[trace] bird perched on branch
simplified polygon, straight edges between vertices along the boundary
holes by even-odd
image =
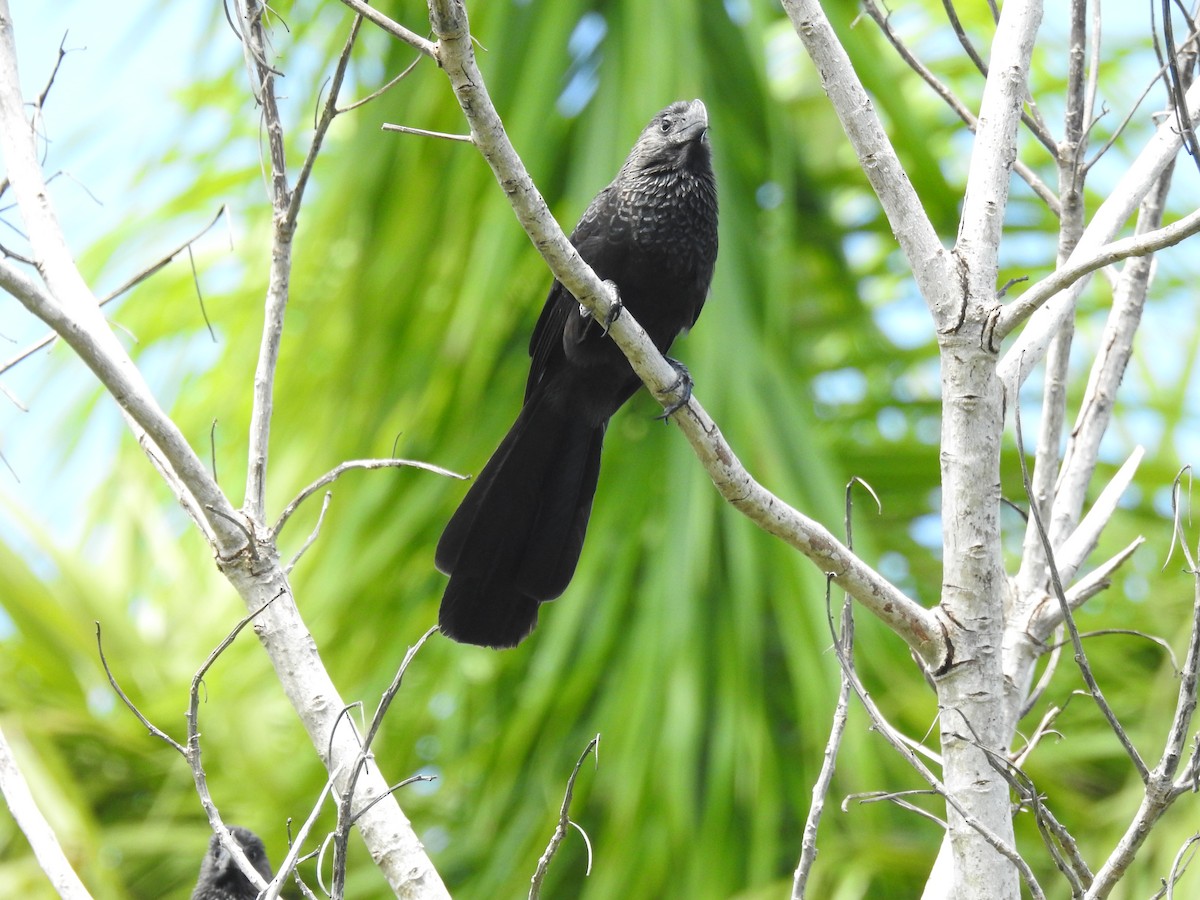
[[[214,834],[210,839],[208,849],[201,866],[198,881],[190,900],[254,900],[260,892],[241,871],[232,857]],[[227,830],[242,849],[251,865],[270,883],[272,872],[263,843],[251,830],[231,825]]]
[[[532,360],[522,408],[513,426],[476,479],[442,535],[436,551],[437,568],[450,576],[439,611],[440,630],[457,641],[499,648],[515,646],[535,628],[540,603],[562,595],[573,575],[582,547],[598,477],[602,443],[608,420],[642,385],[603,323],[596,322],[558,281],[554,282],[533,333],[529,350]],[[707,296],[717,254],[717,191],[711,163],[707,110],[700,100],[673,103],[649,121],[614,180],[593,199],[571,236],[573,245],[601,279],[614,283],[623,306],[642,326],[663,354],[677,336],[695,323]],[[686,369],[676,364],[684,387],[691,391]]]

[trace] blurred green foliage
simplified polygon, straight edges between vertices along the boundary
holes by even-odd
[[[413,664],[375,750],[387,778],[436,773],[438,779],[398,795],[456,898],[521,897],[553,827],[568,774],[589,738],[600,732],[599,764],[582,770],[571,811],[595,850],[589,877],[583,842],[571,834],[551,868],[545,897],[749,898],[786,896],[837,687],[821,574],[721,502],[678,434],[653,422],[654,404],[642,395],[613,421],[585,555],[571,588],[520,649],[502,654],[432,639]],[[648,4],[617,0],[522,0],[470,4],[487,84],[520,154],[559,219],[568,226],[614,173],[646,118],[670,100],[701,96],[710,110],[721,199],[721,250],[712,297],[694,333],[677,345],[702,399],[747,467],[775,493],[841,533],[843,484],[858,474],[880,493],[882,514],[861,494],[855,513],[857,549],[924,602],[937,600],[938,382],[933,336],[881,215],[786,19],[767,2]],[[305,484],[342,460],[393,453],[475,473],[514,418],[526,373],[526,341],[550,281],[481,158],[463,144],[379,132],[381,121],[454,132],[464,128],[444,76],[426,60],[388,94],[334,124],[300,221],[272,432],[269,506],[276,512]],[[76,512],[86,519],[80,546],[55,546],[30,519],[15,523],[41,551],[37,564],[0,544],[1,604],[12,624],[0,640],[0,721],[86,883],[104,898],[187,897],[208,829],[184,764],[115,701],[98,661],[93,621],[102,622],[106,655],[126,691],[155,724],[181,736],[190,676],[244,611],[134,442],[127,439]],[[88,275],[112,282],[151,229],[189,229],[231,204],[236,250],[214,237],[197,245],[197,268],[218,345],[208,345],[188,265],[177,262],[124,300],[113,318],[138,336],[137,355],[196,448],[212,447],[221,485],[240,503],[252,380],[268,261],[269,219],[258,162],[259,124],[234,56],[230,70],[198,79],[176,102],[211,127],[167,152],[161,166],[188,172],[189,189],[112,233],[82,256]],[[342,695],[371,709],[408,648],[434,621],[443,580],[432,565],[433,546],[464,485],[414,470],[351,473],[338,482],[319,537],[292,575],[299,604]],[[258,831],[276,863],[286,850],[286,820],[305,818],[326,777],[249,631],[220,658],[207,680],[200,720],[208,781],[225,818]],[[837,805],[847,793],[922,787],[854,710],[823,823],[810,897],[916,897],[941,838],[936,825],[883,803]],[[860,70],[940,233],[952,241],[968,144],[951,115],[918,86],[850,1],[824,4]],[[1109,848],[1138,801],[1138,783],[1092,707],[1077,697],[1028,768],[1092,861]],[[1152,539],[1116,590],[1093,601],[1082,624],[1147,628],[1177,641],[1190,610],[1190,584],[1176,572],[1158,573],[1170,529],[1159,501],[1178,461],[1168,439],[1143,467],[1138,491],[1098,552],[1119,548],[1140,530]],[[276,44],[287,90],[290,159],[298,167],[311,133],[311,111],[350,21],[342,6],[277,4]],[[1163,653],[1128,636],[1095,642],[1096,670],[1145,753],[1153,759],[1176,689]],[[934,699],[899,640],[860,616],[857,659],[868,687],[897,725],[918,738],[934,727]],[[1042,272],[1054,261],[1054,221],[1019,187],[1012,217],[1022,240],[1003,277]],[[972,104],[980,86],[926,3],[903,27]],[[12,821],[0,816],[0,895],[43,897],[49,890]],[[413,53],[365,27],[348,93],[364,95],[411,62]],[[1152,408],[1171,431],[1187,425],[1185,390],[1150,364],[1130,373],[1136,413]],[[1180,810],[1140,857],[1128,895],[1151,893],[1195,819]],[[67,456],[87,422],[114,414],[94,393],[64,421],[60,454]],[[349,885],[354,898],[387,896],[384,882],[356,845]],[[1026,816],[1020,836],[1044,883],[1065,896]],[[316,498],[286,528],[282,550],[295,553],[317,520]],[[1026,727],[1079,686],[1065,664]],[[216,12],[210,31],[180,52],[235,42]],[[390,4],[388,14],[424,32],[422,4]],[[1057,57],[1038,57],[1037,86],[1053,94]],[[1118,423],[1110,464],[1141,437]],[[1011,446],[1004,479],[1007,496],[1023,499]],[[1197,332],[1190,320],[1178,339],[1190,373]],[[1013,512],[1005,544],[1018,552],[1023,524]],[[978,10],[965,19],[983,45],[989,28]],[[1103,293],[1096,290],[1084,318],[1103,321]],[[40,366],[71,367],[62,348]],[[1126,51],[1118,48],[1104,71],[1118,74]]]

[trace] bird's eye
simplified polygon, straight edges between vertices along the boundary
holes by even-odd
[[[664,134],[670,132],[672,125],[672,120],[669,118],[663,118],[660,122],[660,129]]]

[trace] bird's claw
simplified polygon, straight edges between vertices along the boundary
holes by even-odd
[[[604,334],[607,335],[612,325],[616,322],[624,308],[619,289],[615,282],[611,280],[607,280],[603,283],[612,291],[613,302],[609,307],[602,322],[600,323]]]
[[[675,399],[664,408],[664,412],[655,418],[661,421],[665,421],[674,413],[688,404],[692,396],[693,388],[693,380],[687,367],[677,360],[667,357],[667,361],[676,372],[676,379],[667,390],[660,393],[668,395],[674,395]]]
[[[613,281],[609,280],[603,283],[612,291],[613,301],[602,320],[596,320],[601,328],[603,335],[607,336],[612,325],[616,322],[624,308],[617,285]],[[584,319],[593,318],[590,310],[581,303],[579,307],[579,315]]]

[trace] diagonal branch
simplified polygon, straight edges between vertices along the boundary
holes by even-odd
[[[1071,256],[1067,264],[1029,288],[1003,310],[990,336],[991,344],[996,345],[1037,310],[1088,275],[1105,266],[1132,257],[1141,257],[1175,245],[1200,231],[1200,210],[1197,210],[1167,226],[1107,243],[1083,253],[1078,249]],[[1005,363],[1012,354],[1011,350],[1005,357]]]
[[[308,485],[285,507],[272,529],[272,534],[277,536],[290,517],[303,502],[318,491],[351,470],[370,470],[386,468],[413,467],[460,480],[467,477],[429,463],[405,459],[362,459],[343,462]]]
[[[438,58],[437,46],[428,40],[419,36],[361,0],[341,0],[345,5],[389,34],[416,49],[426,56],[436,59]]]
[[[159,406],[150,389],[101,314],[98,303],[79,272],[58,222],[35,151],[33,133],[24,115],[12,23],[7,0],[0,0],[0,149],[28,232],[33,255],[46,289],[10,263],[0,263],[0,285],[65,339],[152,443],[195,500],[189,508],[215,538],[222,552],[233,553],[245,543],[241,532],[230,523],[234,511],[176,425]]]
[[[209,223],[192,236],[161,256],[154,262],[139,271],[97,302],[100,307],[107,305],[164,268],[179,255],[190,250],[192,244],[214,227],[219,220],[227,214],[227,207],[222,205]],[[59,337],[57,333],[51,332],[0,365],[0,374],[3,374],[51,343]]]
[[[531,878],[531,886],[528,900],[538,900],[541,894],[541,888],[550,863],[567,834],[568,826],[580,827],[569,818],[570,807],[577,778],[587,757],[595,751],[598,759],[598,746],[600,739],[599,733],[589,741],[575,765],[569,777],[555,830],[545,850],[539,860],[534,874]],[[589,873],[591,868],[590,861],[590,844],[585,833],[580,829],[589,850]]]
[[[1179,151],[1182,142],[1174,120],[1161,124],[1133,163],[1127,168],[1110,194],[1096,211],[1068,261],[1067,270],[1079,265],[1083,270],[1062,281],[1054,290],[1043,288],[1044,293],[1027,298],[1028,291],[1002,311],[990,341],[994,347],[1021,323],[1028,320],[1022,333],[1004,355],[999,363],[999,375],[1005,383],[1016,386],[1043,356],[1050,341],[1067,317],[1073,315],[1076,300],[1084,285],[1078,280],[1107,262],[1088,265],[1093,259],[1103,257],[1115,247],[1123,248],[1109,262],[1136,254],[1124,241],[1111,241]],[[1198,81],[1187,93],[1189,115],[1194,120],[1200,111],[1200,85]],[[1181,220],[1168,228],[1182,228]],[[1149,240],[1146,236],[1125,241]]]
[[[1080,634],[1071,613],[1046,529],[1036,505],[1031,503],[1030,514],[1036,525],[1046,558],[1054,597],[1058,600],[1061,617],[1067,628],[1075,654],[1075,660],[1089,692],[1133,764],[1143,782],[1147,782],[1150,775],[1145,763],[1104,696],[1093,674],[1085,652]],[[1027,464],[1023,453],[1018,455],[1024,485],[1027,493],[1032,491]],[[1022,444],[1019,403],[1014,403],[1014,425],[1018,447]]]
[[[951,327],[957,319],[959,303],[953,288],[958,282],[954,264],[937,235],[848,57],[817,0],[783,0],[783,7],[819,72],[823,86],[859,159],[862,169],[879,199],[939,330]]]
[[[0,792],[14,820],[29,842],[41,868],[45,872],[59,897],[65,900],[92,900],[92,896],[78,877],[52,829],[36,802],[18,766],[8,742],[0,729]]]
[[[973,134],[977,129],[978,119],[956,95],[910,50],[891,26],[890,17],[874,0],[863,0],[862,6],[867,15],[873,20],[904,62],[930,87],[963,122]],[[1055,215],[1061,215],[1061,205],[1057,196],[1032,168],[1018,157],[1014,161],[1014,170]],[[1027,122],[1041,140],[1044,136],[1044,130],[1038,130],[1035,123],[1026,117]],[[964,45],[974,54],[974,47],[968,42]],[[986,68],[980,59],[980,66],[986,76]],[[1052,153],[1055,149],[1052,141],[1048,146]],[[953,5],[947,4],[948,10],[953,12]],[[965,40],[965,34],[960,34]]]

